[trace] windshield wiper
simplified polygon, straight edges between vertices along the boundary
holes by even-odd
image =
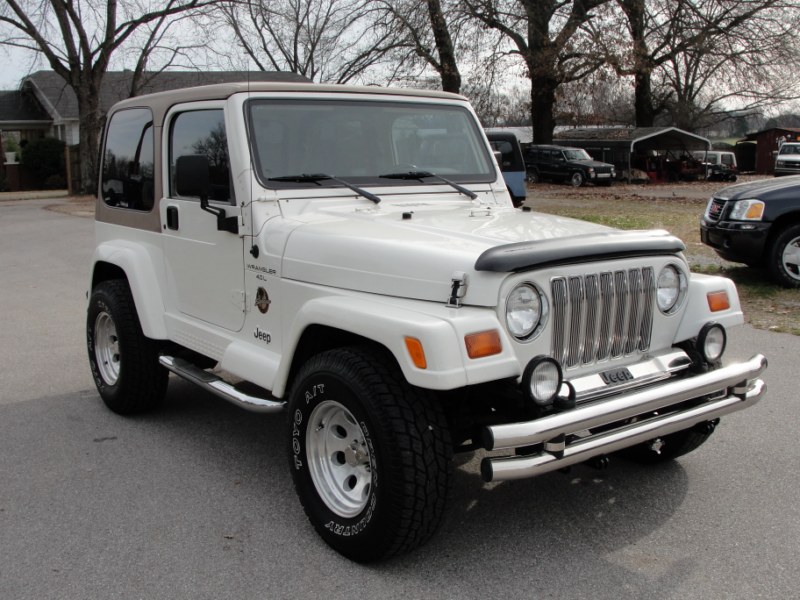
[[[456,183],[437,174],[427,171],[407,171],[409,172],[387,173],[389,174],[380,175],[381,178],[412,180],[410,179],[420,180],[431,177],[439,180],[449,185],[461,193],[474,200],[478,197],[476,193]]]
[[[346,187],[360,195],[377,204],[381,202],[381,198],[376,195],[339,178],[325,174],[301,174],[297,175],[291,175],[269,178],[268,181],[280,181],[302,183],[318,183],[321,181],[329,180],[334,181]]]

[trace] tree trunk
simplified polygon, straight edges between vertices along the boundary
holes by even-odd
[[[643,70],[635,73],[635,96],[634,100],[635,116],[635,122],[637,127],[652,127],[654,123],[656,112],[653,102],[651,76],[649,70]]]
[[[97,193],[99,160],[99,145],[105,118],[101,113],[99,103],[99,93],[93,91],[96,86],[92,85],[83,85],[76,89],[78,102],[80,130],[79,140],[80,146],[80,189],[82,194],[93,194]]]
[[[440,71],[443,91],[456,93],[460,93],[461,77],[457,64],[452,39],[441,6],[440,0],[427,0],[428,10],[433,33],[439,57]]]
[[[633,47],[634,79],[635,91],[634,105],[636,127],[653,127],[656,111],[652,93],[652,64],[651,54],[647,46],[646,35],[646,8],[644,0],[617,0],[627,18]]]
[[[556,91],[558,84],[550,78],[532,75],[531,80],[531,121],[533,129],[533,143],[538,144],[552,144],[555,125],[554,109],[556,100]]]

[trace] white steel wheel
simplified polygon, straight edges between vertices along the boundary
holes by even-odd
[[[97,367],[102,378],[107,385],[112,386],[116,384],[120,373],[120,361],[119,340],[115,324],[112,318],[107,312],[103,311],[98,314],[95,320],[94,333],[95,331],[94,350]]]
[[[371,456],[363,431],[350,411],[336,401],[329,400],[321,403],[312,412],[309,420],[306,441],[306,454],[308,458],[310,476],[321,499],[332,512],[344,518],[354,518],[366,507],[372,484]]]

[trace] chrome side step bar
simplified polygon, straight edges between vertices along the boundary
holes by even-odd
[[[159,360],[161,365],[182,378],[248,411],[263,413],[274,413],[282,411],[285,406],[285,402],[269,398],[250,395],[239,390],[216,375],[200,368],[190,362],[180,358],[164,355],[160,355]]]

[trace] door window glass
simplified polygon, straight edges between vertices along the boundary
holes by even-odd
[[[212,109],[182,112],[172,120],[170,139],[170,189],[172,197],[178,197],[175,185],[175,166],[177,158],[188,155],[203,155],[208,159],[210,188],[209,200],[234,204],[229,165],[229,157],[223,109]]]

